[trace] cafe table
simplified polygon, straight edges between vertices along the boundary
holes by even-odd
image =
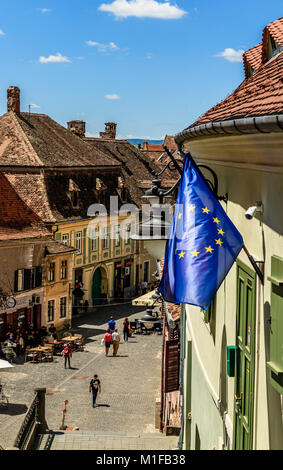
[[[47,351],[50,350],[50,347],[44,346],[37,346],[39,347],[32,348],[28,351],[32,352],[36,352],[38,353],[38,357],[39,361],[42,361],[42,353],[43,351]],[[34,362],[34,357],[33,360],[32,362]]]

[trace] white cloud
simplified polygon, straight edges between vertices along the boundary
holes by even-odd
[[[46,8],[37,8],[37,10],[44,14],[45,13],[51,12],[53,10]]]
[[[221,53],[214,55],[217,57],[222,57],[228,61],[231,62],[241,62],[244,51],[243,49],[236,50],[232,48],[227,48],[222,52]]]
[[[151,60],[153,56],[152,55],[151,53],[147,53],[146,55],[146,59]]]
[[[105,94],[105,98],[109,100],[120,100],[120,96],[116,94],[107,94],[106,96]]]
[[[56,55],[51,55],[48,57],[41,56],[38,60],[42,63],[68,63],[72,62],[68,59],[68,57],[62,55],[61,53],[57,52]]]
[[[104,3],[100,5],[98,9],[101,11],[108,12],[114,14],[116,18],[127,18],[131,16],[141,18],[175,19],[179,19],[183,17],[187,12],[183,10],[176,5],[172,5],[170,0],[163,2],[155,0],[115,0],[109,4]]]
[[[119,50],[119,47],[113,42],[109,42],[109,44],[105,44],[89,40],[89,41],[86,42],[88,46],[92,47],[96,47],[100,52],[104,52],[111,51]]]
[[[1,28],[0,30],[0,36],[6,35],[5,34],[4,32]]]

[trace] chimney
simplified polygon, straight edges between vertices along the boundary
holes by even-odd
[[[116,138],[116,132],[117,124],[113,122],[107,122],[109,123],[105,123],[105,132],[100,132],[100,137],[106,139],[111,139],[115,140]]]
[[[20,90],[19,88],[14,86],[10,86],[7,90],[7,111],[9,112],[11,111],[15,113],[20,114]]]
[[[82,138],[85,137],[86,128],[86,124],[84,121],[78,120],[74,120],[67,123],[69,131]]]

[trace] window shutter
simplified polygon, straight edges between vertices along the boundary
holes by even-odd
[[[179,353],[179,340],[174,340],[172,341],[166,341],[165,346],[165,393],[171,392],[179,390],[179,358],[180,360]]]
[[[31,289],[31,270],[29,269],[24,269],[24,290],[28,290]]]
[[[35,287],[40,287],[42,284],[42,268],[43,267],[39,266],[37,267],[36,268],[36,274],[35,283]]]
[[[14,291],[17,292],[18,292],[18,270],[13,274],[15,274],[14,279]]]
[[[270,312],[271,316],[270,321],[270,361],[266,364],[270,370],[270,380],[271,384],[279,393],[283,394],[283,363],[282,348],[283,326],[283,314],[282,316],[283,308],[283,259],[277,256],[273,256],[271,260],[271,276],[267,278],[271,283],[271,301]]]

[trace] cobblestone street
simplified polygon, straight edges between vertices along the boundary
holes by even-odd
[[[63,358],[56,356],[53,363],[26,364],[17,364],[14,368],[1,371],[1,380],[5,384],[10,403],[7,410],[3,408],[0,411],[0,444],[4,447],[12,446],[27,409],[33,399],[35,387],[46,387],[46,416],[49,429],[59,430],[62,418],[61,409],[64,405],[64,399],[68,399],[67,412],[65,423],[68,427],[78,427],[80,432],[117,433],[130,435],[151,434],[160,437],[159,430],[155,428],[155,399],[160,396],[161,361],[162,334],[137,335],[129,339],[128,343],[121,342],[117,357],[113,357],[111,348],[109,357],[105,356],[104,348],[100,343],[105,331],[107,322],[111,314],[115,317],[120,334],[122,330],[122,323],[125,315],[131,319],[140,318],[144,313],[141,308],[133,307],[129,304],[123,304],[116,306],[102,306],[84,316],[73,318],[72,333],[80,332],[86,338],[84,352],[74,352],[71,362],[71,369],[64,369]],[[99,406],[93,410],[91,403],[91,395],[89,391],[89,382],[95,372],[99,376],[102,386],[102,392],[97,401]]]

